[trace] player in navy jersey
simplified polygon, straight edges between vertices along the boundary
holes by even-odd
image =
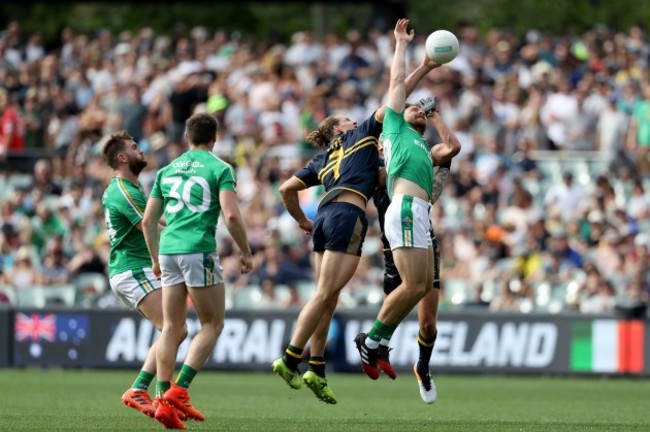
[[[325,378],[325,363],[324,354],[328,329],[337,303],[340,291],[352,277],[359,262],[368,224],[365,213],[366,203],[375,191],[379,175],[378,138],[382,130],[385,107],[384,105],[359,125],[345,116],[333,115],[322,121],[317,131],[310,132],[306,139],[322,150],[309,163],[281,186],[280,191],[284,203],[288,211],[305,233],[312,235],[315,255],[315,277],[317,284],[316,291],[300,313],[292,338],[283,356],[272,363],[273,370],[280,375],[291,388],[299,389],[303,382],[313,391],[317,398],[327,403],[336,404],[336,399]],[[315,222],[308,219],[300,207],[298,197],[298,191],[321,184],[325,187],[326,194],[320,204]],[[405,83],[406,95],[410,94],[421,79],[439,65],[424,56],[422,63],[410,74]],[[298,367],[302,359],[303,349],[311,339],[309,369],[301,379]]]

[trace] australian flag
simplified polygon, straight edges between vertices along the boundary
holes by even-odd
[[[17,313],[15,323],[15,333],[16,341],[21,342],[27,341],[36,342],[45,341],[49,342],[70,343],[74,345],[79,345],[87,339],[89,335],[89,317],[86,315],[75,314],[37,313]]]

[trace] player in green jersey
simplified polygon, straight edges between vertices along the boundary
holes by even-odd
[[[396,46],[391,68],[387,107],[382,136],[382,142],[387,174],[387,191],[391,201],[385,214],[384,232],[390,244],[396,266],[403,282],[386,298],[373,326],[369,332],[357,334],[355,341],[361,357],[362,368],[371,379],[378,379],[380,372],[377,361],[380,342],[388,342],[398,325],[432,288],[434,275],[434,255],[430,233],[430,222],[429,215],[433,193],[433,157],[429,145],[423,136],[427,123],[425,112],[417,105],[406,105],[406,95],[404,82],[406,45],[414,38],[413,30],[407,31],[409,19],[400,19],[395,28]],[[431,121],[440,133],[441,118],[435,114]]]
[[[120,300],[130,307],[136,310],[153,323],[156,328],[161,329],[163,324],[161,284],[153,274],[151,260],[142,231],[141,223],[146,203],[145,194],[138,180],[139,173],[148,165],[143,153],[130,135],[124,130],[110,136],[102,151],[103,160],[114,170],[114,175],[102,197],[105,224],[111,247],[108,266],[111,288]],[[147,390],[156,372],[156,348],[159,342],[154,342],[150,348],[144,363],[134,384],[122,396],[123,403],[151,417],[154,417],[155,409]],[[179,341],[185,338],[187,331],[179,334]]]
[[[177,408],[190,419],[204,420],[203,414],[192,406],[187,390],[195,375],[203,366],[212,352],[224,325],[225,303],[224,283],[215,240],[216,227],[221,211],[227,228],[241,252],[241,273],[252,271],[252,257],[243,220],[239,209],[235,187],[235,178],[232,167],[214,155],[211,151],[217,137],[218,123],[212,115],[202,113],[193,115],[187,120],[185,137],[189,144],[189,150],[158,171],[142,222],[146,242],[153,261],[153,273],[162,278],[163,316],[163,328],[157,350],[158,383],[156,389],[157,410],[154,417],[167,428],[185,428],[173,409]],[[189,345],[187,356],[175,382],[171,381],[177,354],[176,341],[185,324],[188,294],[202,326]],[[167,226],[160,234],[157,223],[164,211]]]
[[[424,402],[429,403],[435,402],[437,395],[436,387],[429,369],[429,365],[437,334],[436,320],[440,288],[440,259],[438,241],[431,226],[430,233],[434,249],[433,285],[431,290],[418,302],[418,314],[419,332],[417,338],[419,353],[418,361],[414,366],[414,370],[418,383],[420,394]],[[430,121],[442,142],[432,145],[431,152],[434,163],[434,172],[431,203],[435,204],[440,196],[450,170],[451,160],[460,150],[461,144],[456,136],[442,121],[434,98],[429,97],[421,100],[418,104]],[[393,260],[393,254],[386,236],[382,234],[382,241],[384,245],[384,259],[385,263],[384,280],[384,292],[389,296],[402,282]],[[389,340],[383,339],[379,343],[377,363],[378,368],[391,378],[395,380],[396,374],[389,361]],[[385,188],[378,188],[373,198],[377,207],[380,227],[384,233],[384,216],[390,203]]]
[[[381,133],[386,106],[382,106],[359,125],[342,115],[332,115],[322,121],[317,130],[310,133],[306,139],[321,149],[307,165],[298,171],[280,187],[280,193],[287,210],[304,232],[312,235],[315,257],[315,279],[317,283],[316,292],[302,310],[296,324],[295,329],[282,357],[273,362],[272,368],[292,389],[299,389],[303,382],[310,388],[318,399],[326,403],[335,404],[337,400],[325,377],[326,364],[325,353],[328,332],[340,292],[352,277],[359,262],[367,226],[365,211],[368,198],[372,195],[378,183],[379,171],[379,156],[376,137]],[[319,204],[317,217],[314,223],[306,217],[299,204],[298,191],[320,184],[324,185],[327,194]],[[409,74],[405,81],[405,94],[410,94],[422,78],[441,65],[425,57],[420,65]],[[309,370],[300,376],[299,366],[302,361],[303,350],[310,341]]]

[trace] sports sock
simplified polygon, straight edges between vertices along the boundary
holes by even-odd
[[[188,389],[197,372],[198,371],[185,364],[184,363],[178,375],[176,380],[176,384],[180,386]]]
[[[171,387],[171,382],[169,381],[158,381],[156,385],[156,397],[162,397],[167,390]]]
[[[283,358],[288,367],[293,371],[297,370],[298,366],[302,362],[302,357],[303,349],[289,344],[285,351]]]
[[[429,370],[429,364],[437,335],[437,331],[433,337],[427,338],[424,337],[420,331],[417,338],[419,350],[419,357],[417,367],[418,374],[422,375],[422,376],[427,374]]]
[[[376,349],[379,345],[379,343],[384,336],[389,334],[392,335],[390,328],[392,326],[383,323],[378,320],[376,320],[373,325],[373,326],[367,335],[365,342],[366,346],[371,349]]]
[[[311,356],[309,359],[309,369],[311,370],[319,376],[324,378],[325,376],[325,358],[320,356]]]
[[[131,388],[138,390],[147,390],[155,375],[141,369],[138,375]]]

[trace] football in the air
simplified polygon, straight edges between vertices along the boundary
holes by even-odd
[[[445,30],[437,30],[429,35],[425,43],[425,50],[428,57],[437,63],[442,64],[449,63],[457,56],[459,49],[459,42],[456,36],[452,32]]]

